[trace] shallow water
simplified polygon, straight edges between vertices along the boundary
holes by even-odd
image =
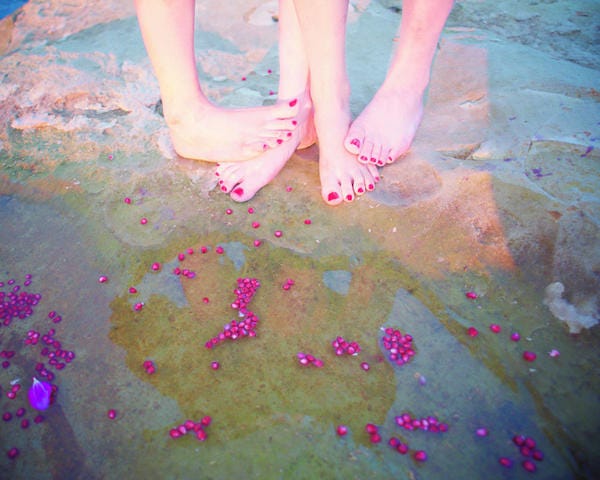
[[[19,220],[4,224],[0,233],[2,280],[22,281],[29,272],[34,283],[26,290],[44,295],[33,316],[0,329],[2,349],[17,351],[11,366],[0,371],[3,391],[18,377],[23,388],[15,400],[1,399],[3,412],[26,406],[30,420],[34,415],[26,401],[25,392],[41,347],[22,345],[28,329],[44,332],[54,326],[65,349],[74,350],[78,357],[55,377],[59,393],[42,424],[20,429],[18,418],[2,424],[2,450],[16,446],[22,451],[18,461],[0,460],[11,478],[413,478],[488,478],[526,478],[512,436],[520,433],[535,438],[546,459],[538,464],[538,478],[591,478],[598,447],[590,440],[598,433],[596,336],[588,332],[571,337],[539,302],[539,295],[513,272],[499,271],[453,273],[436,279],[409,271],[392,251],[374,244],[359,226],[342,242],[326,239],[344,219],[334,213],[332,224],[322,225],[322,209],[315,207],[312,225],[305,225],[303,212],[287,211],[282,199],[295,193],[274,193],[270,212],[260,200],[251,204],[257,211],[249,215],[246,206],[234,205],[232,215],[226,215],[227,202],[212,196],[205,202],[197,225],[170,230],[155,223],[140,227],[136,208],[153,195],[150,189],[139,194],[125,212],[110,212],[130,227],[168,240],[160,247],[141,247],[123,240],[101,220],[94,202],[77,193],[42,202],[13,195],[0,197],[4,217]],[[237,277],[257,277],[262,284],[249,307],[260,317],[256,336],[206,349],[203,345],[237,315],[230,307]],[[413,334],[416,356],[404,366],[391,365],[381,344],[382,326]],[[450,426],[447,433],[406,431],[395,425],[394,417],[406,411],[415,417],[435,416]],[[206,414],[214,418],[203,443],[190,436],[171,440],[168,431],[189,418],[197,421]],[[429,458],[423,465],[394,451],[386,442],[395,435],[415,450],[425,449]],[[330,343],[338,334],[362,347],[359,356],[335,357]],[[300,366],[294,357],[298,351],[311,353],[325,361],[323,369]],[[188,247],[197,251],[180,263],[197,274],[192,280],[170,272]],[[383,441],[373,445],[364,430],[366,423],[378,424]],[[158,371],[150,377],[141,366],[146,359],[154,360]],[[511,457],[517,464],[508,471],[497,463],[500,456]],[[525,349],[537,352],[537,361],[528,364],[520,356]],[[341,439],[334,431],[337,424],[347,425],[351,433]],[[53,325],[46,315],[53,309],[64,319]],[[477,338],[468,337],[465,329],[472,325],[481,331]],[[494,335],[487,328],[492,322],[502,325],[502,332]],[[177,219],[185,208],[173,204],[171,219]],[[508,340],[510,332],[519,331],[523,339],[517,343]],[[477,301],[465,298],[467,289],[481,293]],[[155,260],[164,263],[158,274],[149,267]],[[288,291],[281,289],[288,277],[296,282]],[[488,437],[477,437],[476,428],[488,428]],[[108,409],[117,409],[117,419],[107,419]],[[142,311],[133,311],[134,302],[144,302]],[[547,354],[554,348],[562,353],[554,359]],[[265,240],[259,248],[252,245],[255,237]],[[211,370],[211,361],[220,361],[220,370]],[[271,234],[278,228],[285,232],[280,239]],[[110,279],[102,285],[97,280],[102,273]],[[369,362],[370,371],[360,369],[360,362]],[[138,288],[138,295],[128,293],[130,285]],[[253,220],[262,223],[256,230],[249,226]]]

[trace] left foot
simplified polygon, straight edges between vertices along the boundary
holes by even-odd
[[[300,109],[296,118],[298,123],[289,140],[276,148],[268,150],[259,156],[244,162],[226,163],[220,163],[215,173],[219,178],[218,186],[222,192],[228,193],[233,201],[242,202],[250,200],[260,189],[272,181],[285,165],[297,148],[302,148],[312,145],[315,141],[315,135],[312,117],[312,104],[307,93],[302,99]]]
[[[423,92],[412,91],[400,88],[389,88],[382,86],[364,110],[352,124],[345,138],[344,143],[347,151],[355,155],[360,163],[381,166],[391,163],[408,151],[411,145],[423,115]]]

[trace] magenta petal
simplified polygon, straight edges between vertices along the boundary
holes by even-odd
[[[34,409],[39,410],[44,410],[49,407],[52,390],[52,386],[50,383],[37,380],[34,376],[32,386],[28,392],[28,396],[30,404]]]

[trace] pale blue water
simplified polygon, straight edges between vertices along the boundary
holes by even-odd
[[[27,2],[27,0],[2,0],[0,3],[0,19],[3,18],[12,13]]]

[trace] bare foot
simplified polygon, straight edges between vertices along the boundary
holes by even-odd
[[[225,109],[204,103],[195,107],[191,106],[181,113],[165,112],[165,117],[170,130],[171,138],[176,152],[182,157],[213,162],[235,162],[248,160],[266,151],[277,147],[291,140],[298,123],[297,117],[299,110],[298,99],[288,101],[281,101],[272,106],[240,109]]]
[[[297,148],[302,148],[312,145],[316,139],[312,116],[312,105],[309,98],[303,100],[297,116],[297,128],[293,131],[289,140],[277,147],[264,152],[260,156],[244,162],[229,163],[220,163],[215,174],[219,177],[219,187],[222,192],[229,193],[233,201],[243,202],[250,200],[260,189],[272,181],[284,166]]]
[[[374,189],[375,185],[379,180],[379,176],[376,167],[370,164],[364,165],[356,162],[356,158],[344,148],[344,137],[347,131],[350,119],[349,109],[344,108],[325,113],[321,111],[315,115],[316,128],[319,139],[319,167],[322,197],[327,204],[332,205],[353,201],[356,197]]]
[[[344,143],[347,150],[358,157],[358,162],[380,166],[393,162],[409,150],[423,115],[423,99],[422,92],[409,91],[398,88],[388,88],[382,87],[363,111],[352,124],[346,136]]]

